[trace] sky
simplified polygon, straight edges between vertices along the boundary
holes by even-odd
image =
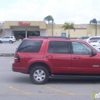
[[[32,21],[43,21],[43,20],[46,16],[50,15],[54,18],[54,22],[57,24],[62,24],[66,22],[71,22],[77,24],[87,24],[94,18],[96,18],[98,22],[99,20],[100,22],[100,0],[0,0],[0,21]]]

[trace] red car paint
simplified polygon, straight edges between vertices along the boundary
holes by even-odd
[[[18,50],[15,54],[15,60],[12,66],[12,70],[16,72],[29,73],[31,72],[29,70],[31,66],[32,65],[36,63],[40,63],[44,64],[48,66],[50,70],[50,74],[100,74],[100,53],[87,43],[83,41],[75,39],[56,38],[27,38],[28,39],[24,39],[22,43],[26,40],[28,41],[39,40],[43,41],[40,49],[39,52],[18,52]],[[76,42],[84,44],[89,47],[92,51],[96,53],[94,56],[90,55],[74,54],[71,52],[68,54],[51,53],[48,52],[48,48],[50,40],[51,41],[66,41],[70,43],[72,42]],[[70,51],[72,49],[71,47]]]

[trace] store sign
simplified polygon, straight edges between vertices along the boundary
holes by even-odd
[[[62,37],[66,37],[66,33],[62,33]]]
[[[20,21],[22,22],[18,22],[19,26],[30,26],[30,22],[24,22]]]
[[[88,27],[84,26],[73,26],[76,28],[82,29],[86,29]]]

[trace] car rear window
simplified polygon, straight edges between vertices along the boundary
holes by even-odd
[[[42,40],[24,40],[20,46],[19,47],[17,51],[18,52],[39,52],[40,49],[42,44]]]

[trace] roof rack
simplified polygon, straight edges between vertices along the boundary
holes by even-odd
[[[50,38],[60,38],[71,39],[67,37],[55,36],[30,36],[27,38],[47,38],[45,39]]]

